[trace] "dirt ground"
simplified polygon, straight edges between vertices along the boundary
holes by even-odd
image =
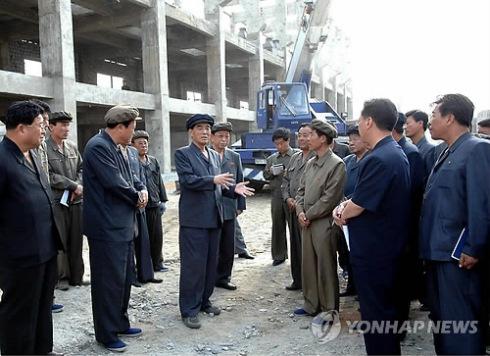
[[[232,281],[239,287],[235,292],[216,288],[212,298],[213,303],[223,309],[221,315],[215,317],[202,315],[202,329],[192,330],[185,327],[180,320],[178,304],[179,253],[178,248],[178,195],[171,194],[164,220],[165,239],[164,253],[169,272],[156,274],[165,281],[161,284],[148,284],[140,288],[132,288],[129,313],[132,326],[142,327],[145,333],[140,337],[125,340],[129,346],[126,354],[213,354],[234,355],[279,354],[305,355],[316,354],[365,354],[362,335],[355,332],[349,332],[346,321],[358,320],[358,304],[353,297],[342,298],[340,316],[343,328],[339,336],[328,343],[320,344],[310,330],[311,317],[293,317],[292,311],[303,303],[301,292],[284,290],[285,286],[291,282],[289,262],[273,268],[270,253],[270,234],[271,228],[269,194],[263,193],[248,199],[248,209],[239,218],[248,248],[252,254],[256,256],[255,260],[235,259]],[[54,334],[55,350],[70,354],[105,354],[110,353],[95,342],[92,319],[90,286],[72,288],[65,292],[56,290],[56,301],[65,305],[63,313],[54,314]],[[408,335],[402,347],[403,354],[434,354],[431,335],[425,331]],[[417,320],[427,320],[427,313],[418,312],[418,304],[412,304],[412,317]],[[86,279],[90,278],[88,267],[88,251],[85,245]]]

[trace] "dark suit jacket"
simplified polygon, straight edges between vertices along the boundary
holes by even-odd
[[[225,173],[227,172],[233,174],[235,181],[238,183],[243,181],[243,173],[240,155],[230,149],[226,148],[223,155],[223,159],[221,161],[221,173]],[[240,195],[237,199],[229,198],[225,196],[223,198],[223,202],[224,220],[231,220],[236,218],[236,210],[242,210],[242,211],[246,209],[246,199]]]
[[[224,190],[213,183],[214,176],[221,174],[220,165],[220,159],[218,153],[211,149],[207,148],[209,159],[206,158],[195,144],[191,143],[190,145],[178,149],[175,153],[175,160],[176,170],[179,177],[181,192],[179,203],[179,220],[180,226],[199,228],[219,228],[224,219],[222,200],[222,195],[224,194],[231,198],[236,198],[234,191],[234,186]]]
[[[442,261],[452,261],[451,254],[463,228],[467,229],[468,235],[463,246],[463,253],[478,258],[485,257],[490,231],[490,185],[488,181],[490,169],[490,142],[474,137],[469,132],[459,138],[449,149],[447,158],[435,165],[429,178],[425,190],[422,208],[420,238],[420,257],[427,260]]]
[[[20,268],[29,267],[47,262],[57,254],[57,249],[61,244],[53,216],[53,205],[51,193],[47,177],[42,168],[39,157],[31,150],[34,167],[30,166],[26,161],[23,154],[15,143],[6,136],[0,144],[0,268]]]
[[[83,173],[84,191],[84,203],[83,216],[84,234],[90,239],[120,242],[131,241],[134,237],[136,205],[139,197],[137,191],[133,186],[133,179],[131,170],[121,151],[105,131],[102,131],[89,140],[84,151]]]

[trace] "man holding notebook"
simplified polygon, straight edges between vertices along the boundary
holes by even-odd
[[[421,220],[420,249],[420,257],[427,262],[427,287],[430,316],[434,323],[449,323],[450,327],[434,333],[435,352],[439,354],[484,354],[485,350],[482,319],[485,315],[483,311],[482,277],[488,240],[490,233],[490,185],[488,181],[490,174],[490,143],[471,135],[470,131],[474,108],[473,103],[466,97],[460,94],[447,94],[436,100],[431,119],[430,130],[432,138],[444,140],[448,146],[440,155],[429,177],[424,195]],[[467,330],[459,329],[466,324]]]

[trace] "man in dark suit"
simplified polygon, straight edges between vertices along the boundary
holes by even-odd
[[[427,271],[427,293],[431,319],[436,323],[450,323],[450,327],[442,332],[434,332],[435,351],[439,354],[485,354],[483,331],[487,324],[483,323],[484,318],[483,279],[487,273],[488,239],[490,235],[490,186],[487,181],[490,174],[490,142],[471,136],[470,131],[474,108],[473,103],[466,97],[460,94],[447,94],[437,100],[431,117],[430,132],[433,139],[442,139],[447,145],[435,164],[427,182],[423,199],[420,226],[420,257],[426,261]],[[458,324],[470,325],[466,331],[459,330]],[[456,245],[460,246],[459,252],[453,253]]]
[[[236,217],[242,213],[246,208],[245,198],[240,196],[236,199],[232,199],[227,197],[223,197],[223,223],[221,229],[217,273],[216,287],[232,290],[236,290],[236,285],[230,283],[234,259],[234,245],[235,237]],[[232,127],[231,123],[226,122],[224,123],[218,123],[214,124],[211,130],[211,140],[212,148],[219,154],[221,161],[221,173],[232,173],[235,182],[243,182],[243,173],[240,155],[228,148],[230,141],[230,134],[232,131]]]
[[[56,259],[57,249],[61,244],[54,220],[52,197],[47,177],[43,169],[39,158],[34,151],[41,143],[46,133],[42,115],[42,108],[33,102],[21,101],[10,106],[5,117],[6,135],[0,146],[0,288],[3,292],[0,303],[0,353],[5,354],[47,354],[52,352],[53,342],[52,314],[51,309],[57,276]]]
[[[124,351],[127,346],[118,336],[135,336],[142,333],[142,329],[130,327],[127,311],[133,277],[131,260],[133,256],[133,240],[137,232],[136,209],[145,207],[148,198],[145,190],[134,189],[131,169],[118,145],[128,145],[134,132],[135,122],[140,117],[137,108],[125,105],[112,107],[105,115],[106,128],[89,140],[85,149],[83,169],[84,193],[84,205],[83,216],[84,232],[88,239],[90,251],[90,256],[92,305],[96,340],[112,351]]]
[[[189,145],[178,149],[175,153],[175,163],[181,189],[179,204],[179,241],[181,264],[179,301],[182,320],[187,327],[195,329],[202,327],[197,314],[201,311],[216,315],[220,314],[220,309],[212,305],[209,299],[213,292],[216,281],[217,259],[220,231],[224,221],[224,216],[222,202],[222,194],[232,198],[243,196],[252,195],[253,189],[246,187],[246,183],[241,182],[235,185],[232,173],[221,173],[219,154],[208,147],[211,131],[214,119],[208,115],[197,114],[187,119],[186,126],[192,141]]]

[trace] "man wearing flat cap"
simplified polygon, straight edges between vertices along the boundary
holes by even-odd
[[[339,284],[337,270],[337,243],[338,227],[333,225],[332,212],[343,197],[343,191],[346,178],[345,165],[342,159],[333,153],[331,148],[334,138],[338,136],[336,130],[329,122],[319,119],[314,119],[311,124],[312,132],[308,140],[310,149],[315,152],[315,156],[308,161],[301,179],[296,199],[296,212],[299,223],[302,228],[302,284],[304,299],[304,306],[295,310],[294,313],[299,316],[310,315],[315,315],[321,312],[339,310]]]
[[[248,196],[253,194],[253,189],[247,187],[245,182],[236,183],[231,172],[221,173],[221,166],[219,154],[208,147],[214,120],[211,116],[204,114],[196,114],[187,119],[186,126],[192,142],[187,146],[178,149],[175,153],[175,163],[181,189],[179,204],[179,241],[181,265],[179,302],[182,319],[185,325],[190,328],[196,329],[201,327],[198,315],[200,311],[216,315],[220,314],[220,309],[212,305],[209,299],[213,292],[216,280],[217,264],[217,259],[220,231],[224,222],[224,216],[222,199],[223,195],[234,199],[240,196]]]
[[[233,291],[237,288],[234,284],[230,283],[234,259],[234,247],[235,237],[236,217],[246,209],[245,197],[240,196],[236,199],[232,199],[227,197],[223,197],[223,223],[221,229],[219,248],[216,286]],[[212,148],[219,154],[221,162],[220,167],[222,173],[231,173],[235,182],[243,182],[243,173],[240,155],[228,148],[230,141],[230,134],[232,131],[232,125],[228,122],[214,124],[211,130],[211,140]]]
[[[82,255],[83,238],[82,231],[82,199],[83,195],[82,174],[82,158],[75,144],[68,139],[72,117],[70,113],[64,112],[54,112],[49,115],[49,126],[51,134],[46,143],[46,151],[48,159],[50,183],[54,200],[54,216],[59,229],[64,251],[59,253],[58,262],[58,274],[61,283],[67,283],[73,286],[80,286],[83,282],[84,267]]]
[[[158,161],[155,157],[148,155],[149,135],[146,131],[139,130],[134,133],[132,140],[132,144],[138,151],[139,161],[142,167],[145,176],[149,199],[145,211],[146,215],[149,238],[152,266],[154,272],[163,272],[169,270],[164,265],[163,252],[162,254],[163,240],[162,216],[166,209],[165,205],[168,200],[165,186],[162,180],[160,165]]]
[[[83,169],[84,195],[83,224],[84,232],[88,239],[90,252],[92,307],[96,340],[112,351],[124,351],[127,345],[118,338],[122,335],[136,336],[142,333],[142,329],[130,327],[127,311],[133,277],[132,265],[133,241],[137,233],[136,210],[146,206],[149,197],[145,190],[138,191],[134,186],[134,178],[129,165],[118,145],[129,145],[134,132],[136,120],[140,119],[138,109],[128,105],[119,105],[110,109],[105,116],[106,128],[90,139],[85,147]]]

